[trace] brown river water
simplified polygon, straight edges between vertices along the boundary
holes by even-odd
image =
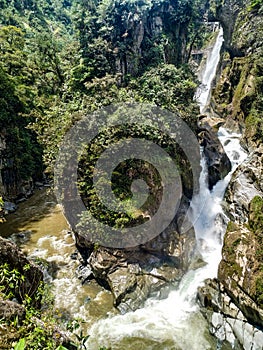
[[[65,320],[76,319],[83,322],[83,330],[87,331],[94,322],[109,315],[117,312],[113,307],[113,299],[111,293],[105,290],[94,281],[91,281],[83,285],[76,275],[76,270],[80,264],[78,260],[72,259],[71,255],[76,251],[74,240],[67,222],[62,212],[60,205],[57,204],[55,197],[51,189],[36,190],[34,195],[26,201],[19,204],[17,211],[7,216],[5,223],[1,224],[0,229],[1,236],[9,238],[16,242],[27,255],[32,258],[44,259],[52,268],[53,273],[45,272],[46,281],[51,284],[51,290],[55,298],[54,311]]]

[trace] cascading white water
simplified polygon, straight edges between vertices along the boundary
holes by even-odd
[[[237,166],[246,158],[246,154],[239,144],[239,139],[241,135],[229,133],[225,128],[219,128],[219,137],[232,164],[232,170],[225,178],[217,183],[211,192],[208,189],[206,179],[206,168],[204,160],[202,160],[203,171],[200,177],[200,192],[191,202],[193,213],[194,226],[199,250],[206,265],[196,270],[191,270],[186,274],[181,282],[178,290],[171,292],[166,300],[149,300],[144,308],[125,314],[102,320],[95,324],[90,331],[90,337],[87,343],[89,350],[97,350],[100,344],[118,350],[129,349],[168,349],[185,349],[199,350],[211,349],[211,346],[216,346],[208,335],[206,323],[198,311],[198,307],[195,301],[198,286],[202,286],[204,279],[216,277],[218,265],[221,258],[222,240],[226,226],[226,222],[221,205],[225,190]],[[200,216],[195,219],[195,212],[200,212],[198,206],[205,201],[205,204]]]
[[[114,316],[97,322],[89,331],[90,337],[87,343],[88,350],[97,350],[101,345],[116,350],[130,349],[134,350],[173,349],[181,349],[202,350],[216,348],[215,340],[209,334],[207,324],[199,312],[195,299],[198,286],[202,286],[204,279],[216,277],[218,265],[221,258],[222,241],[226,226],[226,219],[222,210],[221,203],[227,186],[235,169],[247,156],[238,142],[241,135],[230,133],[225,128],[220,128],[218,134],[220,140],[232,164],[232,170],[224,179],[218,182],[210,193],[207,184],[206,160],[202,157],[202,170],[200,178],[200,192],[192,200],[191,204],[192,212],[191,219],[195,228],[197,245],[199,251],[206,265],[198,269],[189,271],[184,277],[180,283],[178,290],[171,291],[166,300],[148,300],[144,308],[122,315]],[[206,67],[203,75],[202,84],[195,97],[199,100],[201,114],[205,110],[209,97],[211,85],[219,59],[220,49],[223,41],[222,34],[222,29],[220,29],[215,45],[207,59]],[[200,204],[203,208],[200,215]],[[198,218],[195,213],[199,213]]]
[[[220,205],[227,185],[235,168],[241,163],[246,156],[239,144],[239,135],[230,133],[221,127],[218,135],[232,163],[232,171],[227,177],[217,183],[212,192],[208,190],[206,179],[206,168],[205,159],[202,157],[202,170],[200,178],[200,193],[194,197],[191,204],[192,212],[192,220],[195,230],[198,249],[206,265],[194,271],[189,271],[182,280],[178,289],[171,292],[166,300],[148,300],[142,309],[122,315],[109,314],[107,318],[94,323],[98,319],[104,317],[111,308],[111,303],[106,300],[112,296],[94,286],[81,286],[75,275],[76,263],[70,257],[74,250],[74,243],[70,235],[63,228],[67,230],[67,226],[63,219],[58,207],[45,217],[23,228],[34,232],[30,241],[23,245],[24,249],[31,255],[44,258],[56,264],[59,269],[55,278],[52,283],[55,294],[55,307],[66,311],[73,317],[79,317],[87,321],[87,326],[94,324],[89,330],[90,337],[87,343],[87,350],[97,350],[102,346],[116,350],[155,350],[189,349],[194,350],[216,349],[215,339],[209,335],[207,324],[199,312],[195,299],[197,289],[207,277],[216,277],[218,263],[221,257],[222,238],[225,230],[225,218]],[[208,58],[201,86],[196,95],[200,105],[201,112],[203,112],[209,98],[211,83],[216,71],[222,39],[222,30],[220,30],[215,45]],[[204,207],[200,216],[196,217],[199,210],[200,204]],[[94,299],[86,303],[87,295]],[[57,224],[61,221],[61,225]]]
[[[204,71],[202,75],[202,82],[200,86],[198,88],[196,94],[196,99],[198,102],[200,106],[200,111],[202,114],[205,110],[205,108],[209,99],[211,89],[211,85],[214,78],[219,61],[220,55],[220,51],[224,40],[223,37],[223,30],[224,29],[220,28],[217,38],[216,42],[211,51],[208,51],[208,56],[206,61],[206,65]]]

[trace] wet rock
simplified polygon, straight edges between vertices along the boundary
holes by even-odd
[[[88,261],[95,277],[102,285],[111,291],[114,297],[114,304],[122,312],[138,309],[149,296],[155,294],[163,288],[172,283],[176,285],[190,264],[189,258],[193,256],[193,251],[189,251],[195,248],[194,239],[194,232],[192,228],[186,233],[180,235],[177,231],[164,232],[153,240],[142,246],[129,250],[116,250],[100,247],[92,252]]]
[[[80,279],[82,284],[84,284],[88,281],[94,278],[93,272],[92,271],[89,265],[85,266],[81,265],[77,268],[76,273],[76,275],[78,279]]]
[[[220,126],[224,125],[225,123],[225,119],[213,116],[209,116],[205,114],[204,115],[200,115],[198,121],[198,127],[200,130],[204,130],[204,129],[209,131],[211,130],[215,132],[217,132]]]
[[[263,348],[263,331],[254,324],[249,322],[245,315],[240,310],[239,305],[237,306],[234,300],[229,295],[224,285],[216,279],[212,280],[210,279],[206,281],[205,286],[198,289],[198,299],[202,307],[201,310],[208,321],[210,326],[210,332],[218,338],[221,342],[226,341],[231,344],[232,348],[239,350],[247,350],[256,349],[258,350]],[[242,294],[239,298],[243,298]]]
[[[129,293],[135,290],[138,280],[135,274],[133,273],[128,273],[128,269],[124,268],[120,268],[115,271],[107,275],[109,285],[113,293],[115,300],[115,305],[119,305],[121,301],[122,298]]]
[[[12,234],[9,239],[16,244],[19,245],[26,243],[30,238],[32,234],[32,231],[30,230],[27,230]]]
[[[42,188],[44,185],[44,183],[42,182],[35,181],[37,182],[34,183],[35,187],[40,188]]]
[[[208,175],[208,179],[209,189],[211,190],[215,184],[226,176],[231,169],[231,163],[224,150],[215,132],[209,127],[207,129],[200,132],[199,135],[201,142],[201,146],[203,146],[204,153],[207,161]]]
[[[135,310],[141,306],[149,296],[154,294],[167,295],[167,283],[175,280],[178,276],[178,271],[174,268],[174,274],[167,270],[167,275],[165,280],[162,271],[154,269],[148,273],[142,269],[137,265],[128,265],[128,267],[119,269],[108,275],[109,286],[113,292],[116,307],[123,313],[128,311]]]
[[[263,167],[262,163],[263,145],[260,146],[260,147],[254,150],[235,172],[231,180],[225,196],[226,201],[228,205],[226,209],[227,213],[231,220],[240,223],[246,223],[249,211],[249,204],[254,197],[258,195],[261,196],[263,192]]]
[[[163,289],[172,284],[177,285],[185,272],[187,271],[195,256],[196,249],[195,234],[193,227],[186,218],[186,213],[189,207],[189,201],[185,196],[173,221],[165,230],[156,237],[141,245],[128,249],[121,249],[107,248],[100,246],[96,246],[85,239],[85,236],[74,232],[75,234],[77,245],[84,262],[89,265],[95,278],[102,286],[111,291],[114,297],[114,304],[121,312],[125,312],[129,310],[134,310],[142,306],[145,301],[149,296],[158,294]]]
[[[17,207],[17,205],[16,204],[11,202],[5,201],[4,204],[4,210],[6,214],[11,213],[16,211]]]

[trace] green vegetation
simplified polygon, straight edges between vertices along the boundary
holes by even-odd
[[[192,49],[199,49],[207,36],[203,28],[203,16],[209,3],[205,0],[176,1],[166,0],[139,1],[97,0],[88,1],[70,0],[62,1],[36,0],[16,1],[0,0],[0,136],[5,140],[6,148],[1,154],[3,161],[1,172],[7,197],[16,195],[19,191],[19,185],[25,180],[41,178],[44,170],[51,176],[60,142],[70,127],[88,113],[115,102],[150,102],[179,114],[195,130],[198,110],[193,98],[197,82],[188,64]],[[14,349],[64,349],[56,337],[55,318],[44,305],[52,305],[52,300],[46,301],[45,288],[41,287],[30,295],[23,292],[24,274],[3,265],[1,277],[1,297],[5,299],[16,298],[25,309],[22,319],[12,318],[5,325],[11,334],[15,334],[12,341]],[[121,227],[137,220],[142,220],[141,213],[132,213],[127,217],[117,217],[110,213],[104,213],[88,181],[96,160],[105,147],[105,137],[114,142],[120,138],[119,134],[143,136],[148,133],[148,139],[154,140],[167,150],[184,169],[185,184],[191,192],[191,178],[185,156],[167,138],[152,127],[143,129],[125,128],[102,134],[87,148],[88,152],[80,161],[79,186],[87,204],[93,208],[99,218]],[[114,190],[117,196],[129,200],[131,194],[130,187],[131,179],[124,174],[130,166],[137,177],[144,177],[150,184],[157,176],[148,164],[142,165],[135,161],[130,164],[121,164],[115,171],[116,186]],[[76,332],[75,341],[80,349],[86,338]],[[158,195],[158,191],[150,196],[150,208]]]
[[[261,0],[252,0],[250,4],[248,6],[247,11],[249,11],[249,12],[254,10],[256,11],[260,9],[263,5],[263,1]]]
[[[18,300],[21,304],[23,312],[14,312],[12,316],[7,319],[1,319],[1,323],[2,327],[6,327],[10,333],[14,335],[13,340],[20,339],[15,346],[15,349],[55,349],[56,342],[53,338],[55,327],[55,320],[52,321],[51,316],[48,311],[44,311],[44,305],[51,302],[49,293],[42,283],[39,286],[37,290],[32,290],[31,294],[25,294],[24,286],[26,279],[25,275],[16,269],[11,269],[8,264],[3,264],[0,269],[0,298],[3,300]],[[8,348],[5,342],[10,342],[8,334],[6,334],[1,341],[1,348]],[[23,269],[26,271],[30,266],[25,265]],[[42,311],[40,305],[42,304]]]
[[[180,67],[188,62],[191,50],[201,45],[205,34],[201,28],[203,15],[207,7],[206,1],[197,0],[181,1],[175,4],[169,0],[137,1],[124,2],[103,0],[87,2],[74,0],[50,2],[46,0],[38,1],[10,2],[3,0],[0,4],[1,23],[0,28],[0,132],[4,132],[7,143],[5,158],[4,177],[4,184],[8,187],[7,177],[13,177],[16,184],[31,177],[41,177],[43,169],[42,158],[49,173],[51,172],[59,143],[65,132],[80,117],[90,111],[110,103],[132,99],[150,101],[167,108],[179,110],[194,126],[195,113],[192,107],[192,95],[195,85],[193,76],[189,69]],[[160,24],[154,23],[157,15],[160,20]],[[185,104],[184,97],[188,100]]]
[[[61,140],[72,125],[88,113],[107,105],[118,102],[139,102],[152,103],[179,114],[195,131],[198,108],[193,99],[197,81],[188,64],[191,50],[201,46],[206,37],[205,30],[200,30],[208,2],[199,0],[183,1],[174,3],[169,0],[135,1],[124,2],[103,0],[96,2],[73,1],[55,2],[30,0],[21,4],[15,1],[11,5],[4,1],[0,2],[0,13],[2,17],[0,28],[0,78],[1,82],[0,117],[0,129],[5,128],[8,148],[5,157],[6,161],[4,183],[7,188],[10,172],[17,183],[31,177],[40,178],[45,165],[45,171],[52,176],[54,164]],[[100,149],[105,149],[105,137],[102,137],[82,165],[91,170]],[[93,196],[87,175],[92,173],[87,171],[85,176],[81,175],[79,180],[83,195],[87,199]],[[189,194],[191,191],[191,177],[186,169],[183,174]],[[185,161],[178,159],[183,153],[172,151],[178,163],[185,167]],[[96,204],[98,217],[105,217],[101,207]],[[151,134],[151,130],[140,130],[140,134]],[[118,218],[120,226],[128,218]]]
[[[247,288],[250,295],[261,308],[263,307],[263,246],[263,199],[259,196],[255,196],[250,203],[249,208],[249,218],[248,225],[243,228],[239,225],[230,221],[228,225],[224,240],[223,257],[223,264],[221,261],[221,268],[220,272],[222,277],[226,278],[229,276],[234,276],[232,282],[233,286],[237,284],[243,274],[244,278],[243,287]],[[250,264],[251,273],[248,277],[239,264],[239,259],[242,254],[248,255],[251,251],[253,255]]]
[[[255,299],[259,306],[263,307],[263,199],[259,196],[255,196],[251,202],[250,201],[250,206],[249,225],[252,231],[254,232],[256,240],[256,254],[259,266],[255,274]]]
[[[250,210],[249,221],[249,225],[256,234],[261,232],[262,234],[263,230],[263,201],[262,197],[258,196],[255,196],[250,203]],[[262,243],[263,245],[263,242],[261,242]]]
[[[23,286],[27,277],[16,269],[11,269],[8,264],[0,265],[0,296],[1,306],[3,309],[3,300],[6,301],[20,300],[20,304],[14,303],[15,305],[7,304],[6,314],[10,316],[1,318],[0,323],[1,329],[3,329],[4,333],[0,330],[1,339],[0,344],[1,349],[11,349],[11,342],[13,350],[61,350],[86,349],[85,344],[88,337],[78,332],[80,325],[80,321],[76,320],[69,321],[65,327],[59,322],[59,318],[57,314],[53,309],[53,298],[48,285],[41,282],[37,290],[33,290],[31,294],[25,294]],[[23,271],[30,269],[30,264],[24,266]],[[14,311],[10,313],[13,307]],[[18,311],[15,310],[19,307]]]
[[[215,90],[215,99],[223,116],[230,116],[234,119],[245,124],[245,131],[244,135],[249,145],[260,145],[263,139],[263,82],[262,78],[263,68],[263,54],[262,37],[263,33],[262,22],[263,4],[261,0],[250,0],[246,6],[241,7],[236,20],[232,38],[229,45],[229,56],[225,58],[226,65],[220,81]],[[220,9],[220,0],[216,5],[218,9]]]

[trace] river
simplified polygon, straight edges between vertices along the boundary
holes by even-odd
[[[200,312],[196,300],[196,291],[206,278],[216,277],[218,264],[221,258],[222,245],[227,219],[224,215],[221,204],[226,188],[236,167],[245,159],[246,155],[239,143],[240,135],[231,133],[220,127],[218,135],[232,164],[232,169],[225,179],[218,182],[211,192],[207,188],[206,163],[203,157],[201,162],[202,170],[200,178],[200,192],[191,201],[191,219],[195,229],[198,249],[206,264],[201,268],[189,271],[182,280],[177,290],[172,290],[166,299],[161,300],[149,299],[141,309],[120,316],[113,307],[112,295],[94,282],[82,285],[75,272],[79,264],[74,255],[75,251],[74,241],[65,218],[50,189],[42,189],[27,201],[19,205],[19,209],[8,217],[8,221],[1,226],[1,235],[8,236],[15,240],[28,255],[33,258],[41,258],[47,260],[52,269],[46,271],[46,280],[51,283],[53,292],[55,296],[55,307],[61,315],[61,319],[66,321],[72,317],[82,319],[85,323],[82,328],[91,335],[86,344],[88,350],[98,350],[101,345],[115,350],[178,350],[195,350],[216,349],[218,345],[216,339],[210,335],[207,324]],[[222,30],[220,30],[215,44],[208,57],[203,76],[201,88],[198,92],[201,113],[205,112],[205,107],[209,99],[212,80],[215,74],[222,42]],[[204,205],[201,214],[196,217],[195,213],[200,213],[199,206]]]
[[[57,204],[56,199],[51,189],[44,188],[35,192],[35,194],[25,202],[19,204],[18,210],[7,217],[7,221],[1,225],[1,235],[10,238],[17,243],[28,256],[33,259],[43,259],[48,263],[48,267],[44,272],[45,281],[51,284],[51,289],[55,299],[54,309],[56,310],[57,317],[66,323],[74,318],[86,322],[82,325],[86,330],[96,321],[102,317],[105,317],[109,311],[117,313],[113,308],[113,299],[111,293],[102,288],[94,281],[83,285],[77,276],[76,271],[80,264],[76,258],[76,253],[75,242],[66,220],[62,213],[61,207]]]
[[[218,136],[232,164],[232,170],[225,178],[217,183],[210,192],[208,188],[206,162],[201,152],[201,163],[202,169],[199,182],[200,186],[199,194],[192,199],[191,206],[192,210],[191,219],[195,229],[197,244],[200,253],[206,264],[201,268],[189,271],[181,281],[178,289],[170,292],[169,296],[163,300],[148,300],[144,308],[122,315],[116,316],[101,320],[92,326],[87,344],[88,349],[95,350],[101,345],[117,350],[136,350],[140,349],[145,350],[184,350],[227,349],[210,336],[207,324],[200,312],[196,300],[197,288],[202,285],[205,279],[216,277],[218,265],[220,261],[223,238],[226,228],[227,219],[224,214],[221,205],[225,191],[234,171],[246,158],[246,154],[239,144],[239,139],[241,135],[228,132],[225,128],[219,128]],[[211,84],[216,72],[223,40],[223,32],[220,28],[214,47],[208,55],[205,69],[202,75],[202,83],[197,93],[201,113],[204,113],[210,96]],[[200,205],[204,207],[200,215]]]

